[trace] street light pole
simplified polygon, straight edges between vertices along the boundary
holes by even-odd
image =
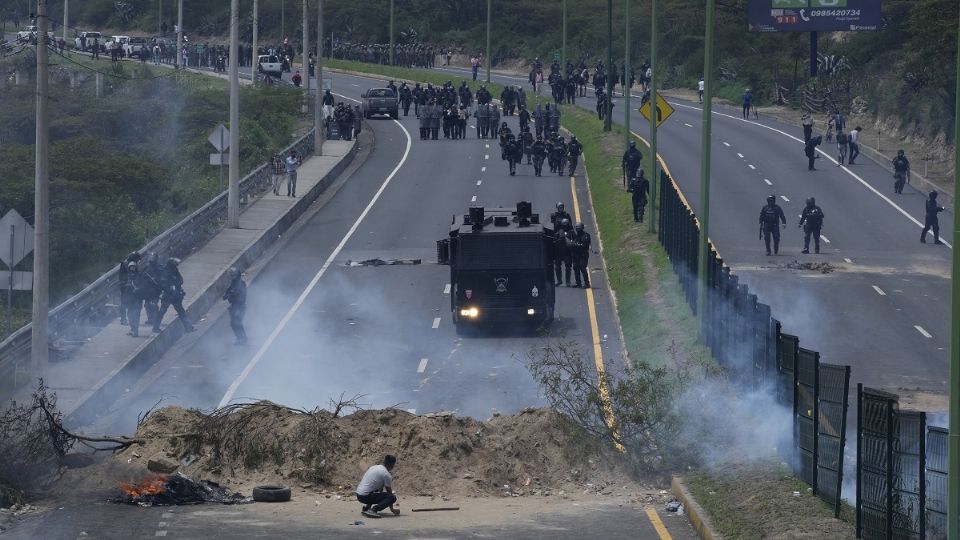
[[[608,30],[607,65],[607,96],[606,100],[603,131],[612,131],[612,103],[614,83],[612,75],[613,74],[612,21],[612,0],[608,0],[607,13]]]
[[[659,184],[657,141],[657,84],[659,69],[657,54],[657,43],[658,39],[657,32],[657,17],[658,13],[657,6],[657,0],[651,0],[651,59],[650,102],[651,119],[650,124],[650,147],[652,158],[652,175],[650,181],[650,216],[647,230],[653,234],[656,230],[657,192]]]
[[[394,0],[390,0],[389,28],[389,40],[390,44],[389,55],[389,61],[391,66],[395,65],[394,62],[394,50],[395,46],[394,33],[394,14],[395,4]]]
[[[231,228],[239,228],[239,201],[240,197],[239,188],[239,134],[240,130],[239,113],[239,23],[239,0],[231,0],[230,34],[229,73],[230,100],[229,107],[230,140],[229,155],[228,221],[227,226]]]
[[[35,145],[35,202],[32,313],[31,348],[31,365],[34,376],[44,377],[47,371],[49,354],[48,335],[49,300],[49,185],[48,162],[49,141],[48,92],[48,49],[46,40],[48,25],[47,0],[37,0],[37,22],[39,37],[36,50],[37,64],[37,97],[35,115],[36,126]]]
[[[490,84],[490,69],[492,60],[491,55],[491,22],[492,18],[491,14],[492,6],[492,0],[487,0],[487,12],[486,45],[486,56],[485,60],[486,68],[486,83]]]
[[[253,0],[252,40],[251,78],[252,84],[256,84],[257,79],[258,57],[258,29],[259,23],[258,4],[259,0]]]
[[[948,505],[947,510],[948,538],[960,538],[960,333],[957,329],[957,325],[960,320],[960,250],[954,248],[952,252],[952,265],[951,340],[949,376],[949,430],[948,461]],[[960,184],[960,114],[955,119],[954,154],[955,170],[954,175],[955,193]],[[958,54],[957,62],[956,103],[955,111],[960,111],[960,54]],[[953,242],[955,246],[960,245],[960,220],[954,215],[953,224]],[[960,51],[960,42],[957,49]]]
[[[178,14],[177,35],[177,39],[175,55],[175,67],[179,69],[182,65],[183,28],[183,0],[178,0]],[[237,56],[231,56],[231,63],[235,60]]]
[[[630,123],[631,110],[630,101],[631,97],[630,86],[631,79],[630,74],[631,57],[630,52],[630,28],[631,24],[630,17],[630,0],[625,0],[625,59],[623,68],[624,86],[624,124],[625,148],[629,148],[629,144],[631,136]]]
[[[315,96],[315,111],[314,118],[315,130],[314,137],[315,155],[322,155],[322,149],[325,132],[322,114],[323,84],[323,55],[324,41],[323,22],[324,0],[318,0],[317,34],[318,52],[316,60],[316,74],[317,82]]]
[[[158,29],[157,36],[163,36],[162,30],[162,26],[163,4],[163,0],[159,0],[158,5]]]
[[[567,60],[566,52],[567,24],[567,0],[562,0],[562,37],[561,60],[561,69],[565,70]],[[561,72],[565,74],[565,71],[564,71]]]
[[[69,0],[64,0],[64,11],[62,27],[63,32],[62,33],[62,37],[65,42],[67,39],[67,32],[69,21],[68,23],[69,9]]]
[[[710,190],[711,158],[713,61],[714,32],[715,0],[707,0],[706,7],[706,17],[704,63],[704,96],[702,116],[700,194],[700,204],[699,215],[700,229],[698,265],[697,312],[700,324],[699,328],[704,332],[705,314],[705,304],[708,285]]]
[[[304,94],[303,103],[304,113],[308,112],[309,104],[310,80],[308,56],[310,47],[309,44],[309,21],[308,0],[303,0],[302,5],[302,57],[302,68],[304,72],[302,78],[304,85]]]

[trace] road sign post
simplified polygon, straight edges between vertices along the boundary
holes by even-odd
[[[949,377],[949,398],[948,473],[948,501],[947,508],[948,538],[960,538],[960,333],[956,329],[960,316],[960,249],[960,221],[954,217],[953,222],[952,277],[951,310],[951,335]],[[954,179],[954,189],[960,188],[960,114],[955,117],[954,158],[955,166]],[[955,111],[960,111],[960,54],[957,58],[956,106]],[[957,50],[960,52],[960,42]]]
[[[222,192],[224,188],[223,170],[224,160],[224,152],[229,146],[230,132],[223,124],[219,124],[209,136],[208,141],[218,152],[210,155],[210,164],[215,165],[220,167],[220,191]]]
[[[660,127],[673,113],[675,110],[660,94],[656,94],[656,107],[651,106],[651,101],[646,102],[640,107],[639,111],[644,118],[650,123],[655,115],[656,121],[656,127]]]
[[[656,222],[659,180],[657,153],[657,123],[649,120],[650,129],[650,147],[652,158],[652,175],[650,181],[650,214],[648,226],[648,231],[653,234],[656,230]],[[657,85],[659,66],[657,55],[657,0],[651,0],[651,77],[650,82],[651,102],[658,103],[660,98],[657,92]]]
[[[703,121],[701,142],[700,209],[700,232],[698,262],[697,306],[697,314],[700,324],[701,335],[705,336],[704,330],[706,293],[708,281],[709,229],[711,154],[713,63],[715,0],[707,0],[706,11],[704,70]]]

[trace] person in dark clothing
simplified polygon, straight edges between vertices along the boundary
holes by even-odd
[[[185,296],[183,285],[184,281],[178,267],[180,259],[170,257],[163,268],[160,284],[162,289],[161,301],[157,317],[152,331],[159,332],[162,321],[168,308],[173,306],[186,333],[196,330],[190,322],[182,303]]]
[[[573,261],[575,283],[576,287],[590,288],[590,282],[587,267],[591,243],[591,236],[584,229],[584,223],[576,223],[575,229],[571,237],[571,254]]]
[[[804,152],[808,159],[808,170],[812,171],[816,170],[814,166],[815,160],[819,157],[816,153],[816,147],[822,143],[822,136],[812,137],[812,138],[806,142]]]
[[[532,164],[532,149],[534,142],[534,138],[528,127],[521,129],[519,140],[522,149],[522,153],[526,156],[527,164]]]
[[[516,164],[522,159],[522,151],[514,136],[512,134],[508,134],[503,146],[503,156],[506,161],[508,161],[510,175],[514,176],[516,172]]]
[[[579,157],[582,153],[583,147],[577,139],[575,135],[572,135],[569,143],[567,147],[567,157],[569,164],[569,176],[573,176],[578,165]]]
[[[236,340],[234,344],[241,346],[247,344],[247,338],[243,324],[243,320],[245,313],[247,293],[246,289],[246,285],[238,268],[232,267],[229,271],[231,281],[229,286],[222,298],[230,303],[228,310],[230,318],[230,325],[235,335]]]
[[[407,84],[403,82],[399,90],[399,100],[405,117],[408,116],[410,105],[413,101],[413,97],[410,88],[406,85]]]
[[[140,278],[140,274],[136,262],[128,262],[125,280],[121,287],[121,296],[123,299],[123,304],[121,308],[126,314],[126,318],[130,328],[128,335],[139,337],[139,328],[140,316],[143,305],[143,300],[138,289],[138,283]]]
[[[571,248],[573,232],[569,218],[564,218],[559,221],[559,226],[554,229],[554,267],[557,287],[564,283],[570,287],[570,279],[572,260],[572,253]],[[563,273],[561,273],[561,265],[563,268]],[[560,279],[565,277],[565,282]]]
[[[542,171],[543,163],[547,153],[542,137],[538,136],[532,146],[531,151],[535,173],[535,176],[539,177],[542,176]]]
[[[804,247],[801,253],[808,254],[810,241],[812,236],[814,240],[815,248],[815,253],[820,254],[820,238],[824,217],[825,217],[820,207],[815,204],[815,198],[811,197],[806,200],[806,205],[801,215],[798,227],[803,227],[804,235]]]
[[[519,124],[521,132],[529,128],[529,123],[531,117],[525,106],[521,106],[518,114]]]
[[[929,192],[928,199],[925,203],[925,221],[920,238],[921,243],[926,243],[926,236],[928,231],[932,229],[934,236],[934,244],[941,245],[943,244],[939,237],[939,229],[938,214],[945,209],[937,204],[937,192],[934,190]]]
[[[159,310],[159,303],[162,290],[160,283],[163,269],[160,264],[158,255],[151,251],[147,256],[147,262],[142,274],[141,280],[143,284],[141,292],[147,317],[147,323],[156,326]]]
[[[638,175],[630,179],[629,190],[632,195],[632,202],[634,218],[635,222],[642,223],[643,221],[649,189],[649,182],[645,177],[644,172],[641,168]]]
[[[743,118],[746,119],[749,117],[749,113],[753,104],[753,95],[751,89],[747,88],[742,96],[742,109]]]
[[[118,280],[120,288],[120,325],[128,325],[127,313],[128,297],[131,287],[127,287],[128,281],[136,277],[130,274],[129,269],[131,262],[135,269],[142,258],[141,254],[137,252],[131,252],[120,264],[118,272]]]
[[[560,228],[563,221],[565,218],[568,221],[573,221],[569,213],[565,211],[565,205],[561,202],[557,202],[555,212],[551,213],[550,218],[552,228],[556,231]]]
[[[759,223],[761,228],[767,255],[778,254],[780,239],[780,231],[779,224],[786,226],[786,219],[781,207],[777,206],[775,196],[771,195],[767,197],[767,204],[761,210],[759,218]],[[771,254],[771,235],[773,238],[773,250]]]
[[[642,154],[636,147],[636,141],[631,141],[629,147],[622,157],[622,169],[624,173],[624,182],[634,178],[642,162]]]
[[[909,161],[905,156],[903,150],[899,150],[897,156],[892,161],[894,169],[894,177],[896,178],[894,188],[895,193],[902,194],[902,191],[906,183],[909,183],[910,179],[910,165]]]

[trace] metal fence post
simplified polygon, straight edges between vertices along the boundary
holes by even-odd
[[[856,498],[855,502],[856,524],[856,537],[861,539],[862,531],[862,442],[863,437],[862,433],[863,425],[863,384],[858,382],[857,389],[857,433],[856,456]]]
[[[886,416],[887,428],[886,454],[887,458],[886,463],[886,487],[887,491],[886,512],[886,531],[888,540],[893,538],[893,445],[893,430],[894,416],[893,407],[887,404]]]

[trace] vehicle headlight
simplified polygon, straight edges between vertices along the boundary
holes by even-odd
[[[475,318],[479,316],[479,310],[475,307],[471,307],[469,308],[465,308],[460,310],[460,314],[462,317]]]
[[[529,308],[527,311],[527,315],[529,315],[531,316],[535,314],[535,309],[533,308]]]

